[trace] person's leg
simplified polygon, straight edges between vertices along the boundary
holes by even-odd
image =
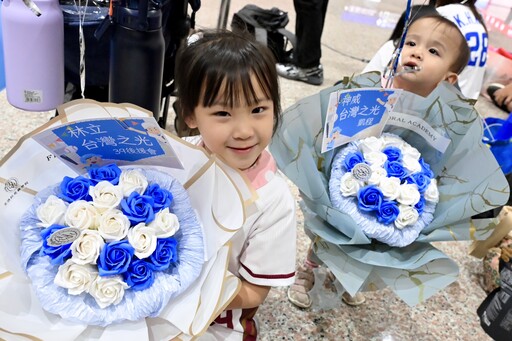
[[[313,302],[311,297],[309,294],[313,287],[315,282],[314,269],[319,267],[320,262],[313,253],[312,244],[310,244],[306,258],[303,264],[297,268],[294,285],[290,286],[287,293],[289,301],[300,308],[309,308]],[[342,295],[342,299],[347,305],[356,306],[363,304],[365,302],[365,298],[363,294],[358,292],[355,296],[351,296],[346,290]],[[324,286],[334,287],[335,275],[328,269]]]
[[[306,259],[303,264],[297,268],[295,280],[294,284],[290,286],[287,293],[289,301],[295,305],[302,308],[308,308],[311,306],[312,302],[309,292],[313,288],[314,284],[314,276],[313,269],[318,267],[319,265],[312,260],[312,250],[310,245]]]
[[[296,13],[296,26],[297,46],[294,50],[294,63],[301,68],[311,68],[319,65],[321,57],[321,38],[323,30],[328,0],[294,0],[294,4]]]
[[[323,70],[320,63],[321,53],[321,38],[323,30],[328,0],[294,0],[294,4],[296,15],[296,21],[295,34],[297,38],[297,43],[293,51],[293,63],[289,64],[278,64],[277,67],[278,74],[286,78],[290,79],[303,81],[310,84],[319,85],[323,84]]]

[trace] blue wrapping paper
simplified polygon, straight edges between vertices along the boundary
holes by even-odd
[[[487,238],[498,222],[494,219],[470,219],[474,215],[502,206],[509,197],[508,183],[494,157],[482,142],[482,122],[471,101],[464,98],[456,88],[443,82],[426,98],[404,91],[395,106],[395,111],[420,118],[450,143],[443,153],[431,146],[418,134],[404,127],[388,125],[384,130],[397,135],[418,149],[425,161],[429,163],[437,179],[440,196],[433,219],[421,232],[415,242],[405,247],[391,247],[368,238],[362,231],[350,213],[335,208],[330,199],[328,186],[333,158],[337,149],[321,154],[323,130],[330,94],[336,90],[359,88],[381,88],[379,73],[368,73],[344,79],[342,83],[299,101],[284,111],[281,128],[276,134],[270,147],[279,167],[299,189],[303,200],[302,206],[305,216],[305,228],[307,233],[313,236],[313,249],[320,260],[326,264],[345,288],[352,295],[361,290],[372,290],[389,287],[408,304],[412,306],[425,300],[457,279],[458,266],[447,256],[429,243],[436,241],[478,240]]]

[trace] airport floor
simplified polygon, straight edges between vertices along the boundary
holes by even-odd
[[[469,242],[437,242],[436,246],[451,257],[461,267],[458,280],[426,301],[414,307],[410,307],[390,291],[386,290],[365,293],[366,303],[356,307],[348,306],[340,300],[317,300],[310,309],[299,309],[288,301],[285,288],[273,288],[257,314],[261,340],[380,340],[384,341],[405,340],[453,340],[476,341],[491,340],[481,328],[475,311],[486,295],[480,284],[482,271],[482,261],[467,254]],[[345,76],[360,72],[382,43],[386,41],[396,20],[407,4],[405,0],[330,0],[322,42],[322,62],[324,69],[324,82],[321,87],[280,78],[283,108],[290,106],[298,100],[330,86]],[[0,156],[5,156],[20,138],[47,121],[55,113],[51,112],[26,112],[13,107],[7,102],[5,89],[0,95]],[[295,16],[292,0],[277,1],[265,0],[253,1],[234,0],[229,2],[228,27],[233,13],[250,2],[265,8],[277,7],[289,13],[290,21],[287,28],[294,31]],[[196,15],[197,28],[216,28],[221,6],[221,0],[206,0]],[[303,231],[303,216],[298,208],[298,219],[297,262],[303,262],[309,241]],[[484,116],[504,116],[487,98],[481,96],[476,104],[477,110]],[[490,43],[512,50],[512,41],[497,32],[490,31]],[[173,131],[173,113],[170,111],[166,129]],[[290,183],[295,196],[299,201],[298,190]]]

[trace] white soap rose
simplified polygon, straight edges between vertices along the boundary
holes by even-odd
[[[385,135],[383,136],[382,137],[384,142],[383,145],[383,149],[387,147],[395,147],[400,149],[401,150],[404,148],[405,142],[399,138],[394,136]]]
[[[399,178],[395,177],[383,177],[380,182],[379,187],[382,192],[384,196],[387,200],[394,200],[399,196],[400,192],[401,182]]]
[[[435,203],[439,202],[439,192],[436,179],[431,179],[431,181],[424,194],[425,200],[431,202]]]
[[[135,250],[134,254],[140,259],[143,259],[148,257],[155,251],[157,242],[157,238],[154,231],[146,226],[144,223],[140,223],[135,226],[129,230],[128,235],[128,239],[130,244]]]
[[[73,295],[79,295],[84,292],[89,292],[91,286],[93,282],[98,276],[98,272],[95,266],[87,264],[85,265],[75,263],[72,259],[68,259],[65,263],[60,266],[53,282],[58,286],[68,289],[68,294]]]
[[[409,155],[403,156],[402,163],[403,167],[409,171],[409,173],[414,173],[419,172],[422,170],[421,165],[417,159]]]
[[[394,223],[395,225],[398,229],[402,229],[407,226],[412,225],[414,225],[417,221],[419,217],[419,214],[417,210],[410,206],[400,205],[399,206],[399,213]]]
[[[118,186],[122,189],[124,197],[128,197],[133,191],[135,191],[142,195],[145,191],[148,185],[148,182],[146,178],[140,171],[136,170],[123,170],[121,173]]]
[[[65,221],[66,225],[84,230],[85,229],[96,229],[99,217],[99,213],[97,209],[93,206],[92,202],[81,200],[79,200],[74,202],[69,205],[65,214]]]
[[[364,158],[369,164],[373,166],[380,167],[387,161],[387,155],[379,151],[370,151],[366,153],[364,153]]]
[[[89,194],[92,198],[95,207],[101,212],[117,207],[120,203],[123,198],[123,190],[118,186],[114,185],[108,181],[102,181],[93,186],[89,187]]]
[[[372,172],[370,177],[367,181],[369,185],[376,185],[378,186],[383,178],[387,178],[387,171],[383,168],[379,166],[372,165],[371,168]]]
[[[61,199],[53,195],[50,195],[45,202],[45,203],[37,207],[36,211],[37,217],[41,222],[36,225],[41,227],[46,228],[54,224],[60,225],[64,225],[64,216],[66,212],[67,208],[67,204]]]
[[[91,230],[87,229],[82,231],[81,235],[72,243],[70,247],[73,259],[75,263],[80,264],[96,264],[97,260],[102,248],[105,243],[102,237],[97,230]]]
[[[365,154],[372,151],[381,151],[383,146],[383,140],[374,136],[370,136],[370,137],[363,139],[359,145],[359,149]]]
[[[353,177],[352,173],[348,172],[341,177],[340,182],[340,190],[342,195],[346,197],[349,196],[355,196],[359,190],[363,185],[360,181]]]
[[[104,277],[98,276],[93,282],[90,288],[89,292],[96,301],[99,306],[103,309],[113,304],[114,305],[120,303],[128,286],[123,280],[122,276],[117,275],[115,276],[108,276]]]
[[[120,241],[126,237],[130,226],[130,222],[128,218],[118,209],[113,209],[103,213],[99,220],[98,227],[98,231],[105,241],[109,242],[116,241]]]
[[[179,222],[178,217],[174,214],[170,212],[168,207],[167,207],[156,214],[155,219],[147,226],[153,230],[156,237],[161,238],[165,238],[173,236],[178,230],[180,225]]]
[[[407,156],[412,158],[418,161],[421,156],[420,152],[414,147],[411,146],[405,143],[402,149],[402,154],[405,158]]]
[[[416,184],[402,184],[399,188],[400,193],[399,194],[397,198],[397,200],[400,204],[413,206],[417,204],[421,198],[421,194],[419,193],[418,188]]]

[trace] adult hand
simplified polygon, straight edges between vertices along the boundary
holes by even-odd
[[[508,111],[508,112],[512,112],[512,83],[511,83],[501,89],[498,89],[494,94],[494,99],[497,104],[501,107],[506,107]]]

